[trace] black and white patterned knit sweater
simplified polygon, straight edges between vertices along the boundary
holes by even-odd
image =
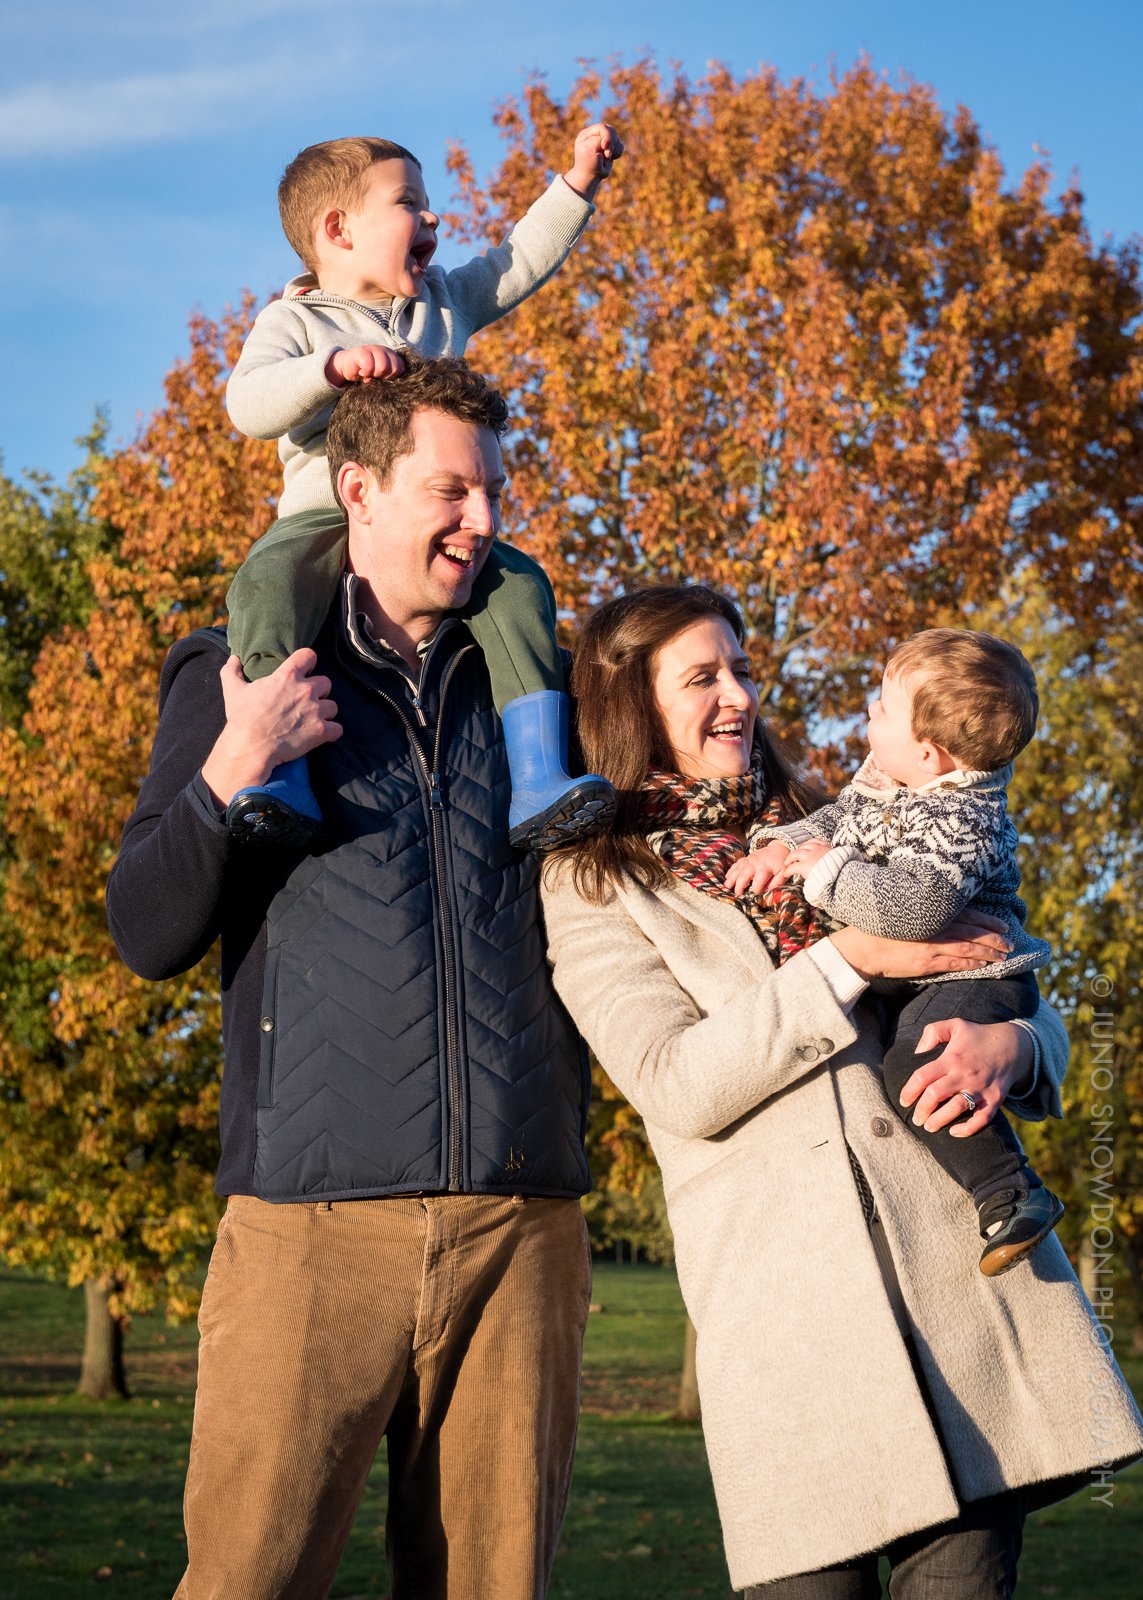
[[[1043,965],[1051,956],[1050,945],[1025,933],[1026,908],[1018,893],[1020,874],[1016,862],[1017,831],[1007,812],[1007,788],[1012,765],[990,772],[955,772],[914,791],[900,785],[880,770],[870,755],[854,778],[833,803],[792,824],[751,833],[751,849],[777,838],[793,847],[812,839],[824,840],[834,847],[809,872],[802,890],[807,901],[837,921],[879,936],[911,940],[929,939],[967,908],[1003,919],[1013,947],[1009,957],[972,972],[972,978],[1005,977]],[[964,973],[952,972],[917,981],[936,982],[963,979]]]

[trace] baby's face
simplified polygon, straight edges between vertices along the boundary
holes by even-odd
[[[893,674],[886,674],[883,679],[879,698],[872,701],[869,708],[868,741],[871,752],[882,771],[899,783],[909,787],[917,787],[931,779],[935,775],[921,763],[926,746],[914,737],[912,730],[913,693],[905,679]]]
[[[345,212],[344,231],[351,245],[351,266],[358,298],[400,297],[415,298],[420,291],[427,268],[435,252],[439,219],[430,209],[422,175],[416,163],[403,157],[374,163],[360,208]]]

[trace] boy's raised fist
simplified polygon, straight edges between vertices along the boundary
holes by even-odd
[[[610,176],[614,162],[623,154],[623,143],[615,129],[604,123],[595,123],[582,130],[576,137],[573,155],[573,167],[564,175],[566,183],[584,198],[590,201],[603,180]]]

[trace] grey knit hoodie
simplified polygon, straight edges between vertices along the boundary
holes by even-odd
[[[806,900],[840,922],[886,938],[928,940],[967,908],[1003,919],[1014,949],[1006,959],[973,971],[972,978],[1007,977],[1042,965],[1051,958],[1051,946],[1025,933],[1026,907],[1017,893],[1021,877],[1015,859],[1017,834],[1007,810],[1006,788],[1013,771],[1012,765],[990,772],[955,772],[915,791],[895,783],[868,757],[856,776],[833,803],[792,824],[750,834],[751,849],[777,838],[792,846],[817,838],[834,846],[811,870],[802,889]],[[966,974],[953,971],[917,981],[934,982],[962,979]]]
[[[278,507],[279,517],[312,510],[338,510],[325,455],[325,437],[330,414],[341,391],[326,380],[325,366],[333,352],[365,343],[412,349],[429,358],[463,355],[469,337],[494,322],[539,288],[563,263],[596,208],[558,177],[500,244],[450,272],[430,264],[417,298],[396,298],[386,306],[368,305],[322,291],[310,273],[289,281],[282,296],[259,312],[226,388],[226,406],[233,425],[251,438],[278,439],[285,483]]]

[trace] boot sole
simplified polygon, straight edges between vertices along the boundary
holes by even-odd
[[[602,831],[615,816],[616,799],[609,787],[601,791],[600,784],[583,784],[569,790],[552,806],[510,829],[508,842],[516,848],[543,853],[582,837],[587,837]]]
[[[321,832],[321,823],[309,818],[270,795],[239,793],[228,805],[225,816],[226,825],[232,837],[241,844],[259,848],[292,849],[304,850],[314,843]]]
[[[1052,1214],[1032,1238],[1008,1245],[1001,1246],[991,1252],[986,1251],[979,1264],[981,1273],[989,1277],[998,1276],[1014,1267],[1041,1242],[1054,1228],[1063,1215],[1065,1208],[1057,1198]]]

